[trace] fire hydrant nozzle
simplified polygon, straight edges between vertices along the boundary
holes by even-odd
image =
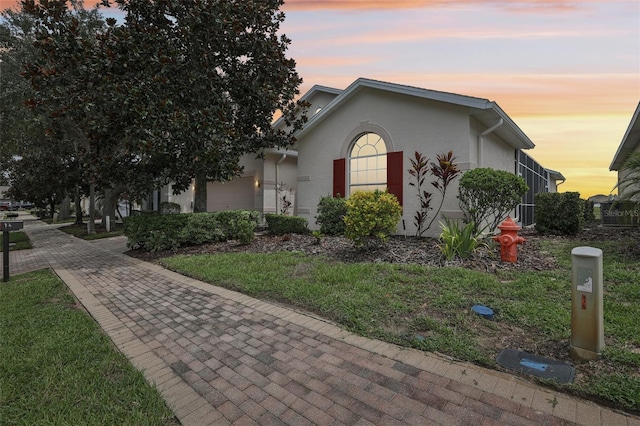
[[[501,247],[501,260],[504,262],[508,262],[515,263],[517,260],[517,245],[525,242],[526,240],[518,235],[518,231],[521,229],[509,216],[507,219],[498,226],[502,234],[493,237],[493,239],[499,243]]]

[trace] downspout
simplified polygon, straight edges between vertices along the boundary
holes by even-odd
[[[275,171],[275,189],[276,187],[275,194],[275,205],[276,211],[275,215],[279,213],[278,206],[279,202],[278,195],[278,184],[279,186],[278,177],[279,165],[287,158],[287,154],[286,153],[281,155],[283,156],[277,161]]]
[[[501,117],[498,122],[493,126],[483,131],[478,137],[478,167],[482,167],[483,142],[483,138],[494,131],[499,127],[503,125],[504,121]]]

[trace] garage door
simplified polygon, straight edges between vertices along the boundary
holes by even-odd
[[[235,179],[226,183],[212,182],[208,183],[207,204],[207,211],[219,211],[241,209],[245,209],[250,210],[254,209],[254,200],[255,196],[254,183],[254,178],[250,176]]]

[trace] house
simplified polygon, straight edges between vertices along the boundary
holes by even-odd
[[[322,196],[339,194],[345,197],[357,190],[386,189],[396,195],[403,206],[403,220],[398,226],[397,233],[411,235],[415,233],[412,217],[419,207],[415,188],[409,185],[409,158],[417,151],[433,160],[439,154],[453,151],[459,168],[463,171],[479,167],[487,167],[516,173],[526,179],[530,190],[513,216],[525,226],[533,223],[533,202],[535,193],[554,191],[564,178],[561,173],[544,168],[523,151],[533,149],[534,144],[505,112],[494,102],[484,99],[361,78],[343,90],[317,85],[310,89],[301,99],[310,105],[307,114],[310,120],[295,135],[298,141],[290,150],[266,150],[262,159],[253,154],[243,156],[241,162],[245,170],[242,176],[229,182],[208,184],[208,211],[235,209],[251,209],[264,213],[281,213],[287,201],[293,203],[289,212],[306,218],[312,230],[316,228],[317,205]],[[192,211],[193,189],[175,196],[170,187],[165,187],[154,201],[154,206],[162,201],[178,202],[184,212]],[[449,190],[441,213],[450,218],[462,218],[462,213],[457,205],[457,181]],[[434,191],[434,202],[439,204],[438,191]],[[280,119],[274,126],[284,126]],[[440,231],[432,229],[432,236]]]
[[[628,127],[610,165],[609,170],[618,172],[618,182],[624,177],[624,172],[621,168],[633,152],[640,152],[640,102],[639,102],[633,114],[632,118]],[[619,188],[619,192],[622,196],[624,188]]]
[[[609,169],[618,172],[618,193],[620,199],[631,198],[631,202],[609,202],[601,203],[601,220],[603,225],[608,226],[636,226],[640,225],[640,203],[637,203],[637,196],[629,192],[628,184],[623,183],[623,180],[628,177],[630,172],[622,168],[632,154],[640,152],[640,101],[634,112],[629,125],[615,154]],[[638,188],[633,188],[634,193]]]
[[[293,214],[297,187],[297,150],[270,149],[263,152],[262,158],[255,154],[248,154],[241,157],[240,164],[243,168],[242,176],[227,182],[207,182],[207,211],[216,211],[242,209],[255,210],[263,214],[272,213],[282,213]],[[154,193],[144,209],[157,210],[160,202],[173,202],[179,204],[182,212],[193,212],[194,187],[177,195],[173,194],[171,184]],[[292,207],[286,208],[289,202]]]
[[[516,124],[496,103],[485,99],[360,78],[343,91],[319,86],[313,87],[304,97],[311,105],[311,118],[297,134],[298,168],[297,182],[296,214],[308,219],[310,225],[314,227],[318,201],[321,196],[340,194],[347,197],[355,190],[387,189],[397,196],[403,207],[403,219],[396,232],[411,235],[416,232],[412,217],[419,208],[415,187],[410,186],[409,159],[416,150],[433,160],[438,154],[453,151],[459,168],[463,171],[479,167],[487,167],[519,174],[525,178],[530,188],[522,206],[513,214],[525,225],[533,224],[533,194],[542,191],[555,191],[559,181],[565,178],[558,172],[544,168],[523,151],[534,148],[533,143]],[[449,190],[441,212],[446,218],[462,218],[462,213],[457,205],[457,181]],[[438,193],[434,190],[435,203],[439,204]],[[432,228],[431,234],[436,235],[440,231]]]

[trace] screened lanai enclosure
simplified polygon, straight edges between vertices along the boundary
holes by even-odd
[[[528,226],[535,223],[535,194],[541,192],[556,192],[556,179],[564,181],[564,177],[560,173],[544,168],[531,157],[522,151],[518,149],[515,160],[517,175],[524,178],[529,189],[523,198],[522,202],[517,208],[517,218],[522,226]]]

